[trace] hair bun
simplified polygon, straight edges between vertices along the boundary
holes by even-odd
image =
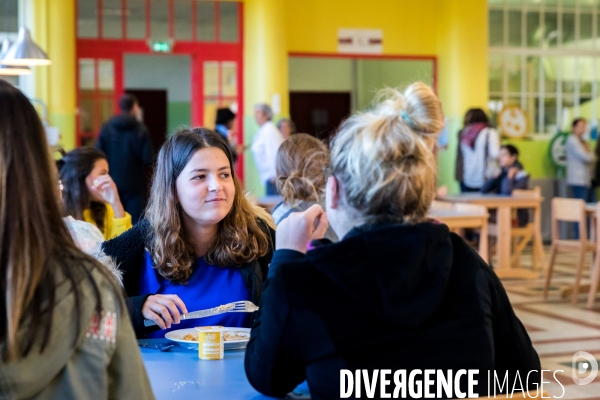
[[[405,105],[404,109],[399,112],[403,119],[415,132],[419,133],[438,134],[444,128],[444,117],[440,101],[437,96],[430,87],[422,82],[416,82],[408,87],[403,94]]]

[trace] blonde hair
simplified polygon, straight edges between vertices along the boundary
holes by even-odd
[[[326,145],[315,137],[302,133],[291,136],[280,145],[276,160],[277,188],[282,195],[286,203],[293,204],[299,201],[310,201],[319,202],[323,194],[326,182],[324,169],[329,165],[330,159],[329,152]]]
[[[434,148],[437,137],[444,125],[444,118],[440,102],[430,87],[423,83],[418,82],[411,85],[402,93],[393,89],[386,89],[378,95],[379,104],[375,108],[364,113],[356,114],[343,123],[332,144],[331,159],[331,172],[342,184],[342,201],[355,210],[363,217],[366,224],[386,220],[415,223],[423,220],[434,197],[437,178],[437,166],[434,153]]]
[[[186,283],[191,275],[193,264],[197,258],[193,244],[183,228],[181,207],[178,202],[175,181],[194,154],[202,148],[220,148],[228,158],[235,187],[235,193],[231,210],[219,224],[219,229],[216,239],[205,255],[205,259],[211,264],[225,267],[241,265],[255,260],[267,254],[274,247],[267,228],[275,229],[272,217],[262,209],[249,203],[244,194],[242,186],[234,171],[231,151],[222,136],[204,128],[192,129],[186,128],[172,135],[160,150],[156,169],[153,179],[151,195],[146,214],[152,228],[151,247],[150,251],[157,270],[162,277],[174,283]]]

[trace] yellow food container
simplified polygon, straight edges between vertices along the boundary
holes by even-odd
[[[209,360],[218,360],[224,358],[224,335],[225,329],[221,326],[206,326],[194,328],[198,331],[198,354],[200,359]]]

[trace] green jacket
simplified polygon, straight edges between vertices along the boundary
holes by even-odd
[[[0,359],[0,399],[76,399],[80,400],[117,399],[154,399],[131,324],[124,304],[124,300],[121,293],[117,293],[105,276],[98,270],[99,265],[90,266],[91,274],[101,293],[102,312],[99,316],[96,310],[96,296],[88,279],[82,279],[79,284],[81,289],[81,316],[79,334],[77,335],[75,312],[75,297],[68,282],[57,286],[54,311],[49,342],[44,351],[40,355],[40,339],[26,357],[21,357],[8,363]],[[29,334],[22,328],[18,335]],[[5,344],[0,341],[0,351]]]

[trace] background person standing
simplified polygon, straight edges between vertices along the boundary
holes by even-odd
[[[464,118],[463,128],[459,133],[459,143],[457,147],[457,156],[456,163],[455,178],[460,184],[461,192],[479,192],[487,179],[493,178],[499,172],[498,161],[500,149],[500,141],[498,132],[490,126],[488,118],[486,114],[482,109],[474,108],[467,111]]]
[[[572,124],[572,133],[568,138],[566,144],[567,168],[567,184],[572,191],[574,198],[581,199],[587,202],[596,202],[596,197],[595,192],[592,187],[592,168],[596,158],[587,142],[583,139],[587,126],[587,121],[583,118],[576,118]]]
[[[251,148],[261,181],[266,185],[266,196],[278,194],[275,181],[276,177],[276,158],[279,147],[284,140],[282,135],[272,121],[272,111],[270,106],[266,104],[255,104],[255,119],[260,128],[254,138]]]
[[[144,172],[144,167],[153,161],[154,151],[147,128],[138,119],[140,112],[139,103],[133,95],[125,94],[119,100],[120,115],[113,116],[102,128],[96,146],[100,150],[105,153],[111,171],[111,175],[118,189],[118,193],[124,208],[131,215],[133,225],[138,221],[143,210],[143,205],[146,192],[146,178]]]

